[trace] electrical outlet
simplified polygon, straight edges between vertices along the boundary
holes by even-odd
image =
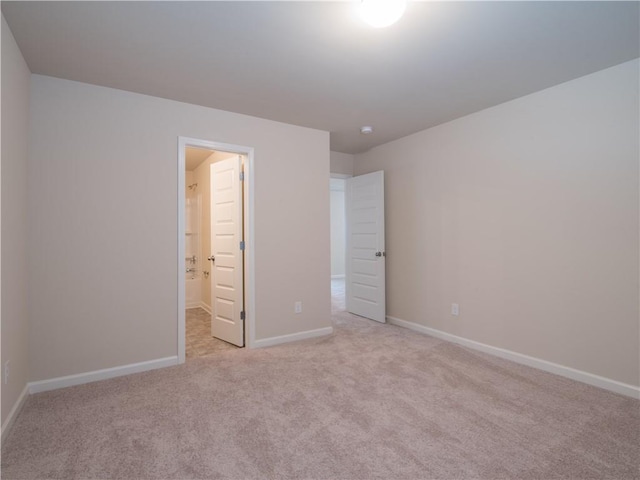
[[[8,359],[5,363],[4,370],[4,384],[6,385],[8,383],[10,370],[10,362]]]
[[[451,314],[454,316],[459,316],[459,306],[457,303],[453,303],[451,306]]]
[[[297,315],[298,314],[302,312],[302,302],[300,301],[296,301],[294,305],[294,311]]]

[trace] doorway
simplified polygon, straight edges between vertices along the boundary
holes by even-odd
[[[331,175],[330,185],[331,195],[331,228],[332,306],[335,311],[344,308],[351,313],[383,323],[386,321],[385,243],[384,224],[384,171],[378,171],[353,177],[345,175],[343,188],[337,176]],[[344,264],[344,281],[341,281],[342,270]]]
[[[253,148],[184,137],[179,137],[178,172],[178,352],[180,364],[188,357],[207,355],[221,350],[245,346],[252,347],[255,335],[254,297],[253,200]]]
[[[346,251],[345,188],[346,180],[350,175],[331,174],[330,183],[330,247],[332,312],[334,313],[345,310],[345,291]]]

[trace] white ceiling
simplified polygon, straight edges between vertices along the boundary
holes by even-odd
[[[210,158],[212,163],[227,159],[233,156],[237,156],[239,154],[230,152],[218,151],[195,147],[185,147],[185,171],[195,171],[205,160]]]
[[[212,155],[215,151],[193,147],[185,147],[185,171],[194,171],[204,160]]]
[[[355,2],[2,2],[2,10],[32,72],[182,101],[330,131],[332,150],[352,154],[409,134],[639,56],[639,2],[412,2],[400,22],[384,30],[367,27],[353,15]],[[368,136],[360,135],[359,126],[372,125],[376,132]]]

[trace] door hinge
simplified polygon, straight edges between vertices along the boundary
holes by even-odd
[[[244,321],[246,316],[245,313],[244,309],[243,311],[241,311],[240,315],[240,319]]]
[[[240,241],[240,250],[243,251],[245,250],[245,241]]]
[[[239,177],[240,181],[244,181],[244,171],[240,171]]]

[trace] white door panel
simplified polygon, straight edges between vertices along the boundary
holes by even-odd
[[[377,265],[375,261],[371,261],[366,259],[353,258],[353,269],[359,273],[355,275],[375,276],[377,272]]]
[[[371,251],[375,253],[378,243],[377,235],[373,233],[352,233],[352,237],[354,248],[359,250],[361,254],[366,255]]]
[[[240,180],[240,175],[243,159],[239,156],[211,164],[211,251],[214,258],[211,271],[212,308],[211,335],[238,346],[244,346],[244,321],[240,318],[244,308],[243,277],[243,252],[240,247],[243,236],[243,217],[242,186]]]
[[[381,171],[346,179],[346,225],[347,237],[346,244],[347,254],[346,277],[346,302],[348,311],[383,323],[386,321],[385,288],[385,250],[384,227],[384,172]]]

